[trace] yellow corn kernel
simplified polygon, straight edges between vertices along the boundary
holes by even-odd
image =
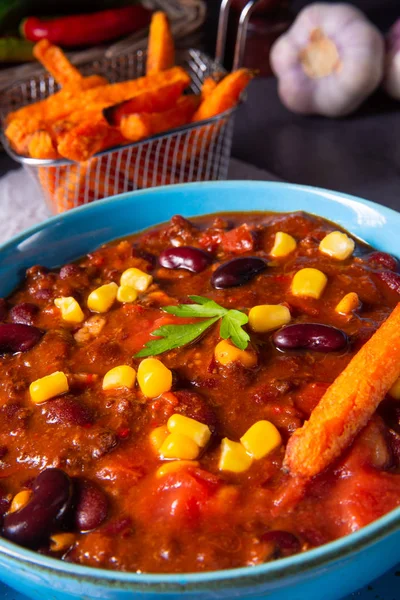
[[[282,444],[282,439],[278,430],[271,422],[264,420],[260,420],[253,424],[239,440],[247,452],[249,454],[255,459],[260,459],[267,455]]]
[[[390,389],[389,391],[389,395],[394,399],[396,400],[400,400],[400,377],[393,385]]]
[[[215,360],[222,365],[226,366],[234,362],[240,362],[244,367],[249,368],[254,367],[257,363],[257,356],[254,351],[246,350],[241,350],[227,340],[221,340],[216,346],[214,352]]]
[[[133,389],[136,379],[136,371],[131,367],[127,365],[121,365],[114,368],[110,370],[104,375],[102,387],[103,390],[106,390],[122,388]]]
[[[349,315],[355,310],[360,307],[361,304],[358,296],[356,292],[351,292],[346,294],[336,306],[335,311],[343,315]]]
[[[76,540],[76,536],[71,533],[62,533],[56,534],[50,536],[51,545],[50,543],[50,550],[56,552],[66,551],[74,544]]]
[[[198,445],[188,436],[176,433],[170,433],[163,443],[159,450],[160,456],[166,459],[173,459],[192,460],[197,458],[200,450]]]
[[[150,442],[153,447],[158,452],[162,445],[165,440],[169,435],[169,432],[166,426],[159,426],[151,431],[149,435]]]
[[[284,257],[288,255],[296,249],[297,243],[295,239],[290,235],[286,233],[282,232],[276,232],[275,238],[274,245],[270,253],[273,258],[279,258]]]
[[[344,233],[339,231],[334,231],[325,236],[320,243],[319,249],[322,253],[338,260],[345,260],[350,257],[354,250],[355,246],[355,241]]]
[[[94,312],[103,313],[107,312],[111,307],[115,300],[117,295],[118,287],[116,283],[112,282],[101,286],[90,293],[87,300],[87,305],[90,310]]]
[[[319,270],[314,268],[303,268],[294,275],[292,282],[291,289],[293,295],[298,296],[310,297],[311,298],[318,299],[322,296],[328,280],[325,274]]]
[[[211,436],[211,432],[208,426],[196,420],[180,414],[173,414],[169,419],[167,423],[167,427],[170,433],[177,433],[185,435],[191,438],[198,446],[203,447],[207,444]]]
[[[279,304],[277,305],[258,305],[250,309],[248,317],[249,317],[249,324],[251,329],[256,332],[262,333],[274,330],[290,322],[291,316],[289,309],[285,306]]]
[[[221,450],[218,468],[222,471],[229,471],[237,473],[243,472],[249,469],[252,463],[252,458],[246,451],[242,444],[232,441],[227,438],[223,438],[221,445]]]
[[[152,283],[153,281],[153,277],[137,268],[129,268],[122,273],[120,281],[120,286],[128,286],[133,288],[139,292],[145,292]]]
[[[9,511],[11,513],[15,512],[25,507],[29,502],[32,496],[32,491],[28,490],[24,490],[16,494],[12,500],[11,505]]]
[[[122,303],[130,303],[135,302],[138,296],[138,291],[132,287],[124,285],[122,285],[118,288],[117,295],[117,300]]]
[[[172,461],[164,464],[157,469],[156,473],[156,477],[160,477],[186,469],[188,467],[199,467],[199,461],[189,460],[178,460],[176,461]]]
[[[31,399],[34,403],[39,404],[59,395],[63,394],[69,391],[68,381],[64,372],[58,371],[42,378],[36,380],[30,384],[29,390]]]
[[[172,372],[159,360],[155,358],[146,358],[139,364],[137,375],[139,385],[141,390],[144,395],[150,398],[154,398],[170,390],[172,386]]]
[[[81,323],[84,319],[84,314],[81,308],[75,298],[71,297],[61,297],[55,299],[54,302],[55,306],[60,309],[62,318],[64,321],[74,323]]]

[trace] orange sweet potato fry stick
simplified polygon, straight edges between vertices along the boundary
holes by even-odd
[[[150,26],[146,71],[148,75],[153,74],[168,69],[174,65],[175,55],[174,41],[173,40],[167,16],[164,12],[157,12],[153,14]]]
[[[187,95],[180,98],[175,107],[167,111],[158,113],[145,113],[128,115],[123,117],[121,121],[120,128],[122,135],[127,139],[135,142],[150,136],[182,126],[190,122],[191,118],[195,111],[199,101],[198,97],[194,95]]]
[[[80,84],[83,78],[79,71],[71,64],[62,50],[58,47],[50,43],[47,39],[43,39],[34,46],[33,53],[36,58],[61,86],[68,84]]]
[[[110,125],[119,127],[122,117],[134,113],[153,113],[166,111],[175,105],[187,85],[186,79],[180,79],[148,90],[144,90],[132,98],[118,104],[108,107],[103,110],[103,116]]]
[[[28,146],[28,150],[30,157],[38,159],[55,159],[59,157],[56,149],[53,143],[52,137],[48,131],[40,130],[34,133],[31,137]]]
[[[14,119],[10,121],[5,130],[5,133],[13,148],[20,155],[28,155],[28,145],[32,135],[37,131],[46,129],[46,123],[38,118],[33,117],[29,120],[21,119]]]
[[[199,121],[208,119],[224,112],[229,109],[233,108],[238,102],[241,94],[250,82],[252,75],[249,70],[242,68],[226,76],[203,101],[193,117],[193,121]]]
[[[205,100],[214,91],[217,86],[217,82],[211,77],[207,77],[204,81],[201,88],[201,96],[202,100]]]
[[[84,120],[61,136],[58,140],[57,149],[60,155],[71,160],[79,162],[84,162],[100,151],[126,142],[118,130],[109,126],[101,116],[96,120],[92,119]]]
[[[293,476],[308,479],[316,475],[330,465],[351,443],[356,435],[367,423],[390,388],[400,375],[400,302],[388,318],[358,352],[344,370],[329,388],[311,414],[309,421],[292,435],[286,449],[284,465]]]

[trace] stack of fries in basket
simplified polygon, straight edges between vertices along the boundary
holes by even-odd
[[[226,76],[219,82],[211,77],[205,79],[200,94],[185,93],[191,82],[189,75],[182,67],[174,66],[174,45],[166,15],[160,12],[153,14],[148,47],[146,77],[110,84],[104,77],[95,74],[85,77],[70,63],[61,49],[44,40],[36,44],[34,54],[61,87],[59,91],[45,99],[16,110],[7,116],[5,133],[15,153],[37,159],[68,159],[77,163],[63,167],[38,167],[39,180],[55,211],[59,212],[107,194],[108,183],[104,174],[94,167],[94,155],[102,151],[147,139],[157,134],[214,117],[234,107],[252,77],[251,71],[240,69]],[[108,178],[111,171],[118,180],[119,171],[128,172],[136,187],[142,187],[140,168],[130,169],[125,157],[117,166],[114,154],[113,164],[107,164]],[[196,134],[196,152],[207,150],[210,128],[205,125]],[[173,161],[183,161],[188,152],[186,139],[185,146],[174,150]],[[154,173],[153,184],[170,183],[158,173]],[[150,159],[147,169],[153,167]]]

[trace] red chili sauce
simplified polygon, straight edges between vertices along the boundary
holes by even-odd
[[[306,420],[330,384],[386,318],[399,300],[400,281],[397,260],[355,240],[355,250],[348,259],[338,260],[320,252],[319,243],[329,232],[341,229],[324,219],[304,214],[230,213],[187,220],[177,215],[170,223],[97,249],[75,263],[54,271],[36,265],[27,270],[24,284],[2,304],[0,400],[0,477],[4,536],[40,552],[84,565],[128,571],[153,572],[193,572],[254,565],[310,549],[355,531],[400,504],[400,405],[388,395],[365,429],[334,465],[310,482],[303,497],[298,496],[282,466],[286,441]],[[185,319],[163,312],[162,307],[190,302],[189,295],[205,296],[226,308],[248,312],[253,306],[282,304],[289,309],[292,323],[319,323],[336,327],[347,334],[347,346],[339,351],[279,350],[272,341],[274,331],[259,334],[244,326],[251,340],[247,350],[256,359],[250,367],[237,360],[224,365],[217,361],[214,351],[221,339],[218,321],[194,342],[161,354],[157,357],[172,373],[172,388],[156,398],[147,398],[136,381],[133,388],[102,389],[103,376],[114,367],[128,364],[137,371],[142,359],[133,357],[151,338],[151,333],[162,325],[200,323],[201,319]],[[211,439],[194,460],[163,474],[157,470],[166,463],[150,438],[156,427],[165,427],[172,414],[182,414],[210,427]],[[237,442],[253,424],[264,419],[275,425],[281,436],[281,444],[237,474],[220,468],[222,438]],[[91,312],[86,304],[89,293],[110,281],[119,285],[122,272],[133,267],[152,275],[153,283],[132,302],[115,301],[105,313]],[[238,257],[258,257],[264,260],[264,268],[236,285],[217,290],[210,281],[218,266]],[[200,272],[160,266],[159,256],[166,248],[196,247],[210,254]],[[291,287],[294,274],[304,268],[317,268],[329,279],[320,299],[293,295]],[[70,390],[40,403],[32,402],[29,384],[57,371],[65,373]],[[75,298],[85,315],[80,324],[65,321],[53,300],[67,297]],[[289,234],[297,241],[296,249],[280,259],[270,257],[277,231]],[[29,342],[30,349],[19,352],[19,343],[32,330],[2,330],[13,322],[39,328],[39,338]],[[342,298],[349,292],[356,292],[361,304],[347,315],[334,310]],[[9,508],[14,495],[28,490],[16,511]],[[31,523],[32,508],[44,514],[39,528]]]

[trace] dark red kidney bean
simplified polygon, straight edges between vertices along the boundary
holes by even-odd
[[[84,427],[93,424],[94,420],[92,411],[86,406],[74,398],[68,396],[64,396],[53,400],[45,406],[46,422],[51,424],[76,425]]]
[[[391,271],[382,271],[375,274],[389,289],[398,294],[400,294],[400,275]]]
[[[108,503],[106,495],[100,488],[90,481],[85,479],[78,479],[74,481],[75,487],[75,500],[74,523],[75,528],[80,531],[90,531],[100,526],[102,522],[106,519],[108,511]]]
[[[291,533],[286,531],[276,530],[272,530],[265,533],[261,536],[261,541],[265,542],[269,542],[274,544],[276,553],[280,556],[286,557],[300,552],[301,548],[301,544],[299,540],[295,535]]]
[[[267,263],[264,259],[257,257],[239,257],[231,260],[219,266],[213,274],[211,278],[211,283],[215,289],[223,289],[232,287],[241,286],[250,281],[257,275],[262,272],[267,268]]]
[[[201,272],[209,266],[212,261],[212,258],[210,254],[201,249],[189,246],[182,246],[178,247],[171,247],[164,250],[159,257],[159,264],[163,267],[169,269],[184,269],[196,273]]]
[[[25,352],[35,346],[41,338],[44,333],[35,327],[29,325],[13,323],[12,324],[4,323],[0,323],[0,354],[7,353]]]
[[[5,299],[4,298],[0,298],[0,321],[4,321],[6,319],[7,313],[7,303]]]
[[[391,271],[397,272],[399,267],[399,263],[397,259],[391,255],[380,251],[375,251],[377,252],[373,252],[367,256],[368,263],[374,266],[380,266]]]
[[[344,349],[348,342],[347,335],[342,331],[334,327],[326,325],[314,323],[299,323],[284,327],[275,333],[272,338],[276,347],[281,350],[287,350],[306,349],[321,352],[329,352],[338,351]]]
[[[62,266],[59,273],[60,278],[64,280],[77,275],[80,275],[82,271],[81,267],[75,264],[67,264],[63,266]]]
[[[34,481],[32,488],[32,497],[26,506],[15,512],[7,514],[4,519],[3,530],[4,537],[18,544],[31,548],[37,548],[48,539],[54,530],[71,509],[73,490],[72,480],[64,471],[54,468],[47,468]]]
[[[29,325],[33,325],[34,318],[39,309],[36,305],[28,302],[24,302],[16,305],[11,308],[9,313],[11,321],[14,323]]]

